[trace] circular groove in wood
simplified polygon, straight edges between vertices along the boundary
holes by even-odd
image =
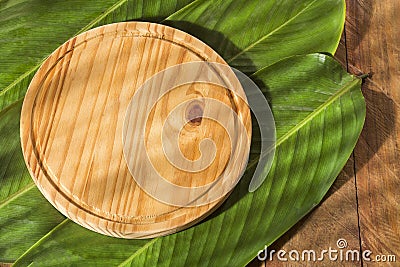
[[[81,34],[71,39],[54,51],[37,72],[30,85],[24,101],[21,118],[21,139],[25,161],[36,184],[45,197],[60,211],[69,218],[89,229],[108,235],[127,238],[144,238],[168,234],[185,228],[203,218],[221,204],[228,194],[222,195],[220,200],[196,207],[178,207],[161,202],[146,193],[138,186],[128,170],[122,151],[122,129],[125,112],[136,90],[147,80],[160,71],[178,64],[197,61],[206,61],[226,64],[221,57],[205,44],[184,32],[162,25],[140,22],[128,22],[106,25]],[[226,143],[226,132],[213,121],[199,118],[205,108],[198,101],[200,95],[213,98],[228,105],[240,115],[249,139],[251,134],[250,112],[246,102],[233,97],[222,87],[209,84],[193,84],[175,88],[155,105],[146,124],[146,146],[150,152],[150,158],[155,167],[173,183],[192,186],[210,183],[222,172],[231,152]],[[182,154],[194,161],[198,155],[199,142],[205,138],[217,139],[217,158],[209,168],[196,174],[186,173],[168,163],[157,145],[160,135],[158,131],[166,113],[183,100],[191,100],[193,104],[183,116],[193,118],[182,130],[179,141]],[[238,80],[234,79],[231,83],[238,85]]]

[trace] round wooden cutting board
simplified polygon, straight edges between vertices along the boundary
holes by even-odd
[[[142,22],[125,22],[99,27],[72,38],[52,53],[35,75],[28,89],[23,105],[21,117],[21,138],[24,157],[31,175],[42,194],[63,214],[84,227],[106,235],[127,238],[148,238],[172,233],[188,227],[209,214],[224,201],[240,178],[246,166],[250,148],[251,126],[250,111],[240,83],[225,62],[216,52],[199,40],[183,32],[167,26]],[[223,82],[215,83],[195,80],[203,74],[214,73]],[[191,77],[193,82],[182,82]]]

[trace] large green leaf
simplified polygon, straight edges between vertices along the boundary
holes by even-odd
[[[153,266],[157,264],[162,266],[241,266],[250,261],[265,244],[269,245],[292,226],[320,202],[347,160],[355,144],[363,124],[365,113],[364,99],[360,91],[360,80],[347,74],[331,57],[319,53],[305,56],[297,56],[281,61],[254,74],[252,78],[257,81],[271,101],[277,125],[278,134],[276,155],[272,169],[263,185],[253,193],[247,193],[248,181],[251,176],[251,165],[244,178],[221,208],[212,216],[194,227],[173,235],[147,240],[124,240],[107,237],[91,232],[69,221],[62,222],[32,247],[16,262],[16,266],[49,266],[57,263],[68,264],[88,263],[102,265],[109,265]]]
[[[244,181],[211,219],[179,234],[147,241],[127,241],[101,236],[84,229],[65,219],[43,199],[31,181],[24,165],[19,145],[19,116],[21,99],[33,74],[44,57],[74,34],[98,25],[133,19],[159,22],[175,26],[197,36],[217,50],[229,63],[249,73],[259,70],[290,56],[318,51],[332,53],[336,49],[344,21],[344,0],[295,1],[290,0],[246,1],[235,0],[225,1],[162,1],[158,0],[140,1],[49,1],[0,0],[0,91],[0,164],[0,262],[12,262],[31,246],[21,259],[21,263],[33,261],[39,264],[72,263],[88,263],[110,265],[124,262],[138,264],[147,257],[147,265],[151,266],[156,261],[163,265],[171,264],[220,263],[224,265],[229,263],[242,264],[251,259],[259,248],[275,239],[311,209],[321,198],[344,163],[361,127],[364,112],[361,95],[358,89],[358,81],[346,75],[332,59],[319,55],[296,58],[281,62],[258,72],[252,78],[268,89],[265,94],[271,100],[276,118],[279,143],[275,165],[264,186],[254,194],[247,193],[248,182]],[[319,138],[329,145],[333,129],[314,126],[316,131],[307,130],[321,115],[332,124],[342,122],[344,135],[335,148],[342,151],[333,167],[333,158],[316,160],[317,163],[303,171],[300,158],[292,158],[287,151],[300,150],[307,161],[330,147],[308,147],[312,138]],[[355,108],[352,112],[344,106],[336,107],[342,113],[342,117],[325,114],[327,110],[332,110],[338,100],[353,95]],[[294,192],[307,198],[297,205],[290,196]],[[257,157],[258,146],[256,135],[252,142],[253,157]],[[313,178],[302,180],[299,188],[299,175],[307,175],[306,171],[312,171]],[[308,188],[317,195],[303,195]],[[299,166],[299,170],[292,170],[289,164]],[[264,215],[267,208],[273,213],[269,216]],[[338,154],[333,149],[330,158]],[[292,204],[293,210],[286,208]],[[238,242],[246,242],[241,247]],[[290,65],[297,63],[296,68]]]
[[[0,4],[0,82],[0,110],[23,97],[30,80],[43,58],[74,34],[102,24],[130,20],[142,20],[162,23],[171,25],[198,37],[216,50],[233,66],[244,72],[254,72],[283,58],[298,54],[306,54],[314,52],[325,52],[333,54],[337,47],[344,24],[345,8],[344,0],[255,0],[251,1],[233,0],[210,0],[206,1],[174,0],[163,1],[159,0],[128,0],[86,1],[82,0],[60,1],[2,0]]]

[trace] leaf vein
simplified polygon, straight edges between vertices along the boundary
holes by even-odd
[[[134,258],[138,255],[140,254],[147,249],[147,248],[158,240],[158,238],[154,238],[139,249],[123,262],[118,266],[120,267],[125,266]]]
[[[32,183],[27,186],[26,186],[19,191],[14,194],[11,195],[5,199],[1,202],[0,203],[0,209],[1,209],[7,205],[7,204],[11,202],[15,199],[19,197],[30,190],[35,187],[35,185],[32,181]]]
[[[306,7],[301,10],[295,15],[284,23],[261,38],[255,42],[251,44],[245,48],[241,50],[241,51],[231,58],[226,61],[229,63],[230,63],[240,56],[241,55],[245,53],[255,46],[268,38],[278,31],[283,28],[287,25],[294,20],[303,13],[310,7],[315,3],[318,1],[316,0],[311,1]]]

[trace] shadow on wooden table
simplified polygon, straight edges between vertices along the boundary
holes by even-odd
[[[346,35],[352,32],[357,34],[353,36],[346,36],[354,41],[353,47],[355,48],[359,46],[362,42],[369,31],[372,19],[374,15],[378,15],[374,11],[376,5],[381,3],[378,1],[370,1],[350,0],[346,0],[347,7],[346,8],[346,17],[347,15],[345,27],[349,27],[349,30],[346,30]]]

